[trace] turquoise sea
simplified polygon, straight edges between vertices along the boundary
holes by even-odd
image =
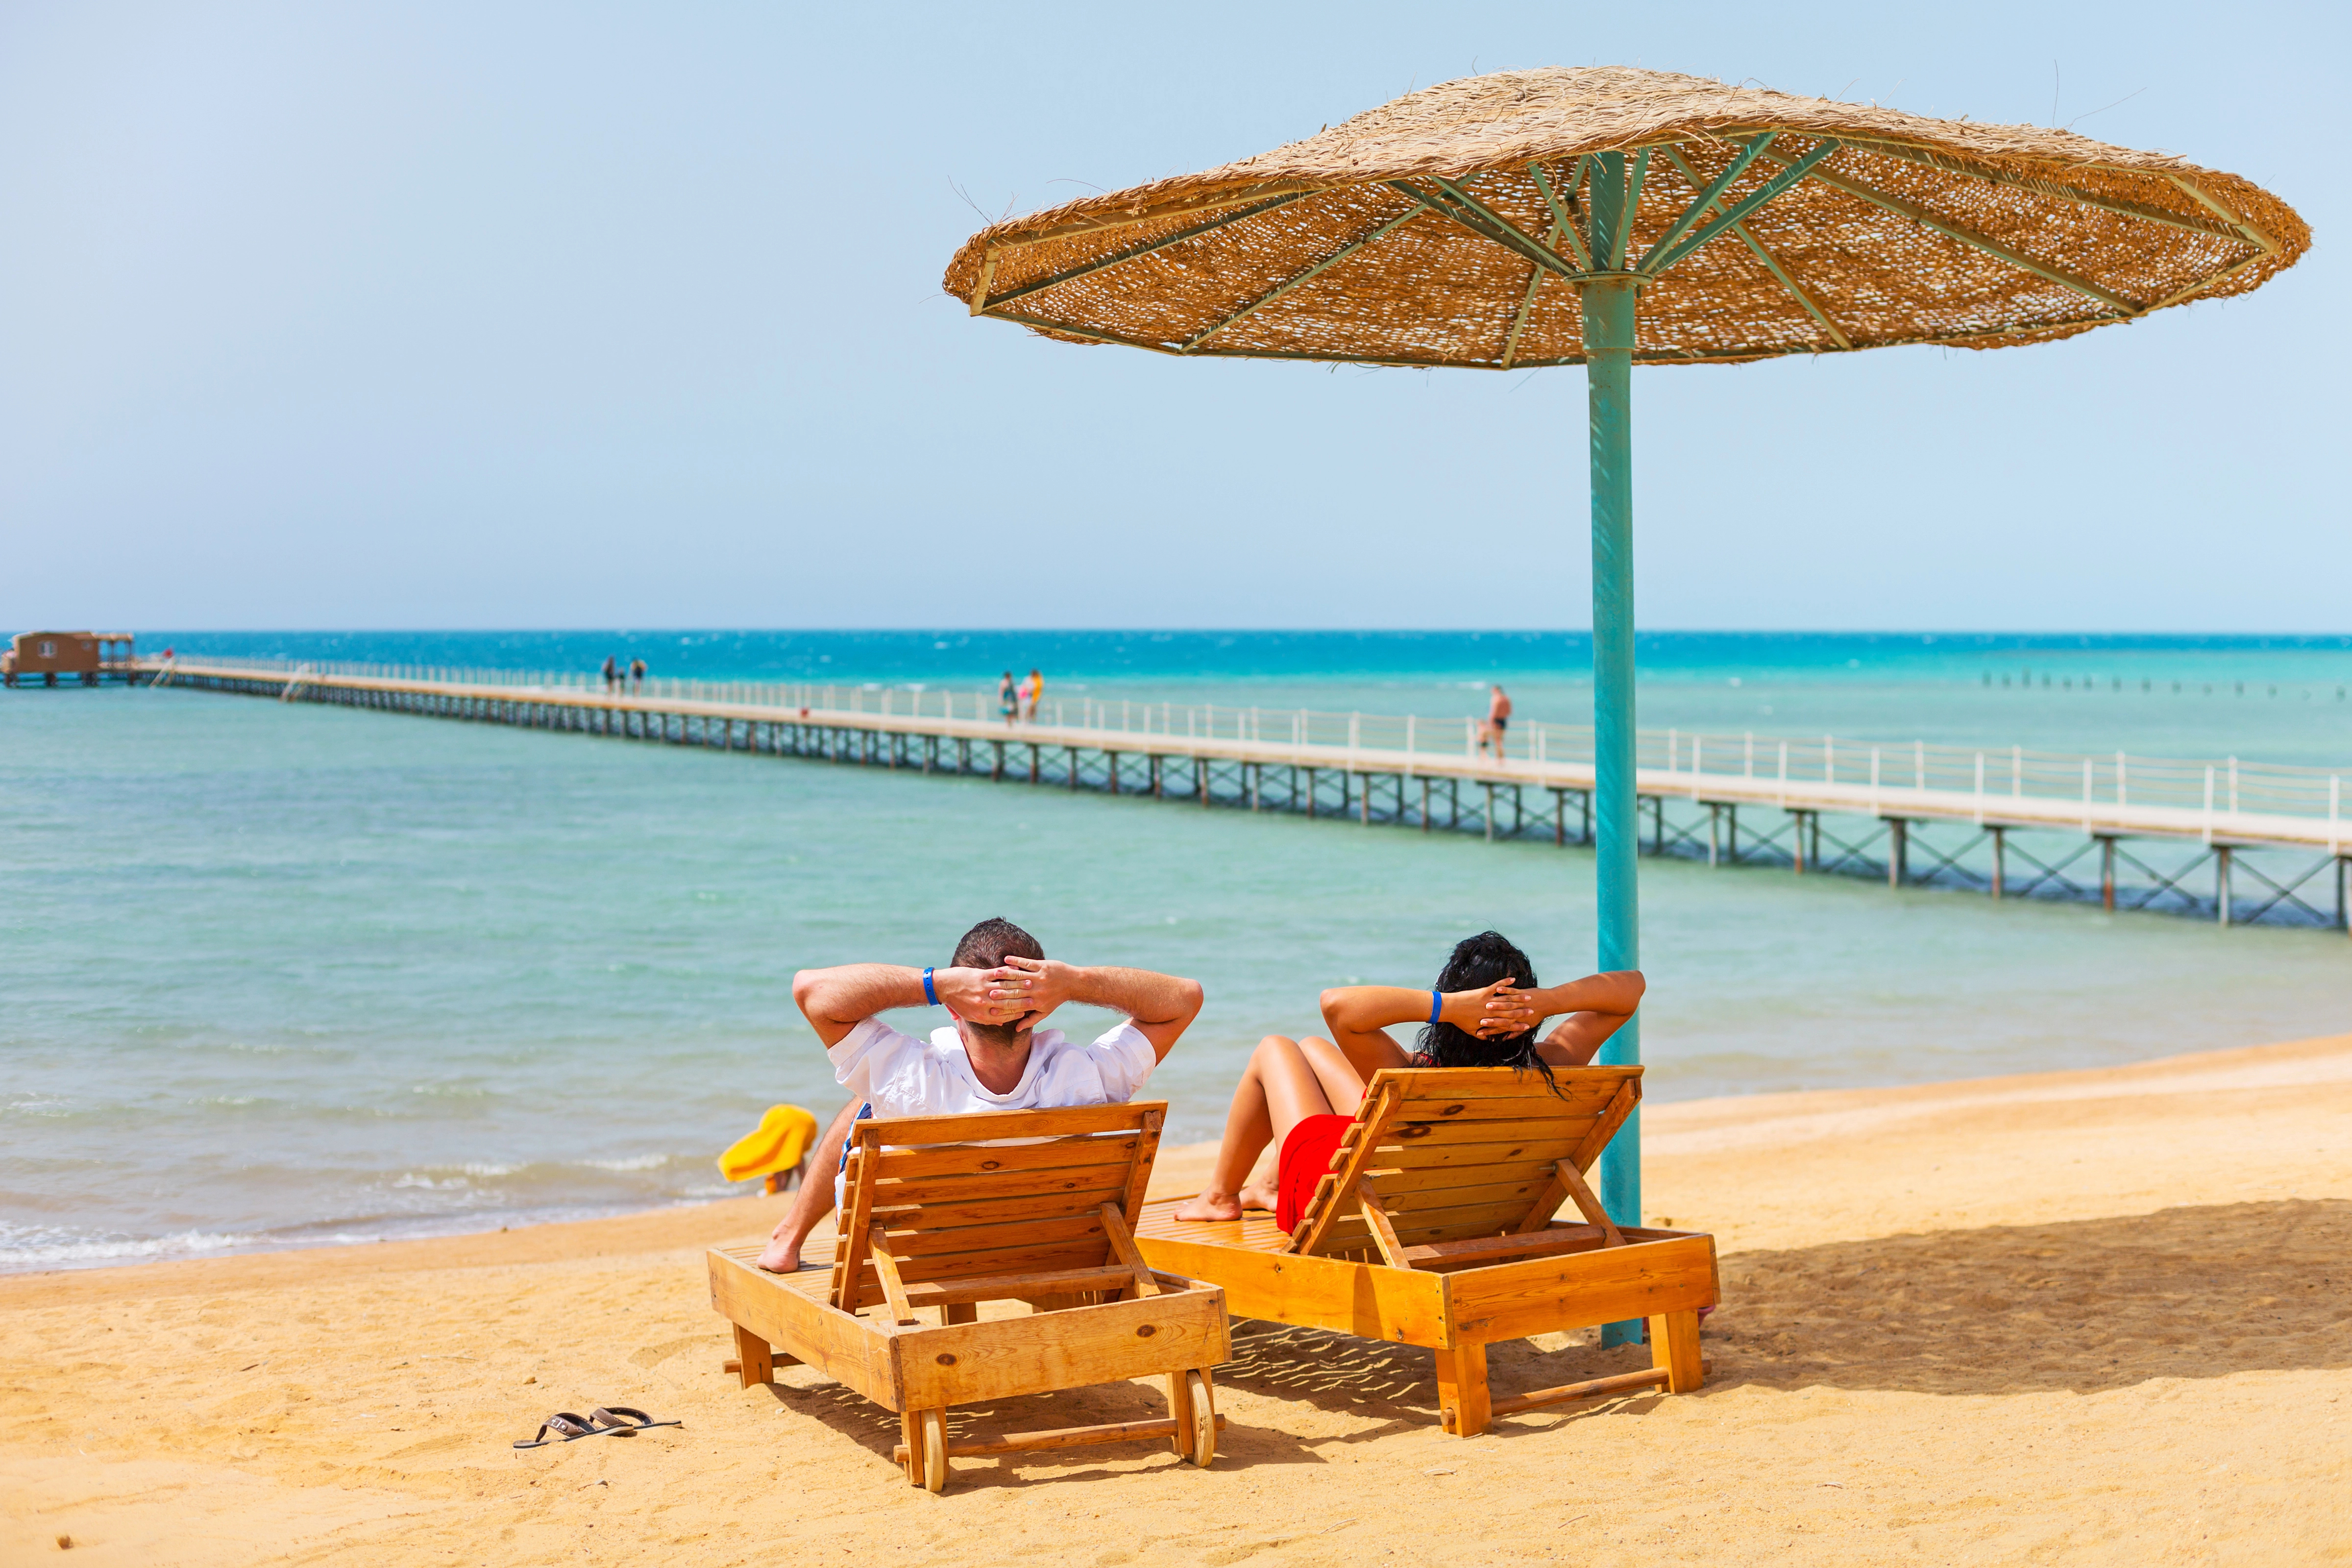
[[[788,996],[793,969],[864,958],[936,963],[972,919],[1008,914],[1071,960],[1142,963],[1201,977],[1209,1006],[1156,1079],[1184,1139],[1213,1137],[1240,1058],[1262,1032],[1309,1029],[1319,987],[1357,978],[1423,984],[1454,938],[1492,925],[1521,941],[1548,978],[1591,964],[1591,858],[1580,851],[1411,833],[183,691],[0,691],[0,1270],[68,1267],[461,1229],[694,1201],[725,1193],[712,1157],[779,1099],[832,1110],[830,1073]],[[1662,860],[1643,862],[1644,1051],[1656,1100],[2073,1067],[2352,1029],[2352,941],[2322,929],[2234,929],[2166,918]],[[2352,767],[2352,638],[1658,635],[1643,639],[1642,723]],[[1486,679],[1505,681],[1526,717],[1579,723],[1589,707],[1585,640],[1559,634],[998,633],[198,633],[142,632],[143,650],[579,671],[639,656],[660,676],[991,689],[1000,668],[1042,667],[1055,694],[1441,715],[1480,710]]]

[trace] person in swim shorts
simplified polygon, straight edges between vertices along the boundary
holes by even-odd
[[[1584,1066],[1639,1007],[1645,982],[1636,970],[1596,974],[1558,987],[1539,987],[1526,953],[1491,930],[1459,942],[1429,989],[1366,985],[1327,989],[1320,1003],[1330,1037],[1267,1036],[1256,1047],[1235,1091],[1210,1185],[1173,1212],[1179,1220],[1232,1220],[1247,1209],[1273,1210],[1279,1228],[1291,1232],[1336,1151],[1372,1074],[1382,1068],[1505,1066],[1549,1078],[1553,1068]],[[1416,1049],[1409,1052],[1387,1032],[1391,1026],[1421,1023]],[[1538,1037],[1543,1021],[1562,1015],[1559,1024]]]
[[[812,1171],[758,1262],[776,1273],[798,1269],[802,1245],[815,1224],[838,1204],[849,1131],[855,1120],[1114,1104],[1131,1100],[1199,1013],[1204,992],[1196,981],[1139,969],[1076,966],[1046,959],[1037,940],[1010,921],[990,918],[963,934],[947,968],[922,969],[872,963],[799,972],[793,978],[793,999],[817,1035],[850,1098],[814,1150]],[[1092,1005],[1126,1015],[1107,1032],[1083,1045],[1039,1024],[1066,1002]],[[881,1012],[929,1005],[946,1007],[951,1022],[923,1037],[902,1034],[880,1021]]]

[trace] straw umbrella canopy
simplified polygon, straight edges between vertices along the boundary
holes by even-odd
[[[972,310],[1066,342],[1122,344],[1181,358],[1245,357],[1498,370],[1583,363],[1588,367],[1591,482],[1600,965],[1636,963],[1629,366],[1726,363],[1916,343],[1991,348],[2053,341],[2193,300],[2245,294],[2298,259],[2310,231],[2289,205],[2242,177],[2053,130],[1937,120],[1662,72],[1599,67],[1476,76],[1415,92],[1290,145],[1201,174],[1171,177],[993,225],[968,239],[948,266],[943,287]],[[1602,1200],[1628,1223],[1640,1217],[1637,1135],[1629,1124],[1602,1171]],[[1612,1042],[1608,1059],[1639,1059],[1632,1026]]]

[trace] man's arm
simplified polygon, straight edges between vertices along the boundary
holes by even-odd
[[[1544,1059],[1553,1065],[1579,1067],[1590,1064],[1601,1047],[1633,1016],[1644,994],[1646,983],[1640,971],[1626,971],[1595,974],[1565,985],[1524,993],[1539,1018],[1567,1014],[1545,1037],[1538,1048]]]
[[[863,963],[797,972],[793,983],[793,999],[828,1051],[860,1023],[884,1010],[927,1006],[920,969],[889,964]],[[989,972],[970,968],[947,967],[933,971],[933,989],[950,1012],[974,1022],[993,1025],[1013,1022],[1023,1011],[1021,1005],[990,999]]]
[[[1025,1006],[1030,1026],[1066,1003],[1075,1002],[1126,1014],[1138,1030],[1150,1041],[1157,1059],[1162,1061],[1203,1005],[1204,990],[1196,981],[1139,969],[1113,966],[1076,966],[1054,961],[1008,956],[989,993],[1002,1005]]]

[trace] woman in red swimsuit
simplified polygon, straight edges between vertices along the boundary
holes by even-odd
[[[1279,1228],[1291,1231],[1353,1116],[1370,1076],[1382,1068],[1506,1066],[1549,1077],[1551,1067],[1585,1065],[1633,1015],[1645,988],[1639,971],[1595,974],[1562,986],[1539,988],[1526,953],[1497,933],[1489,931],[1458,942],[1431,989],[1361,985],[1326,990],[1320,1003],[1330,1037],[1267,1036],[1257,1047],[1236,1088],[1211,1185],[1174,1212],[1179,1220],[1232,1220],[1247,1209],[1274,1209]],[[1420,1022],[1417,1050],[1408,1053],[1387,1031],[1391,1026]],[[1560,1024],[1538,1038],[1544,1020],[1562,1015]]]

